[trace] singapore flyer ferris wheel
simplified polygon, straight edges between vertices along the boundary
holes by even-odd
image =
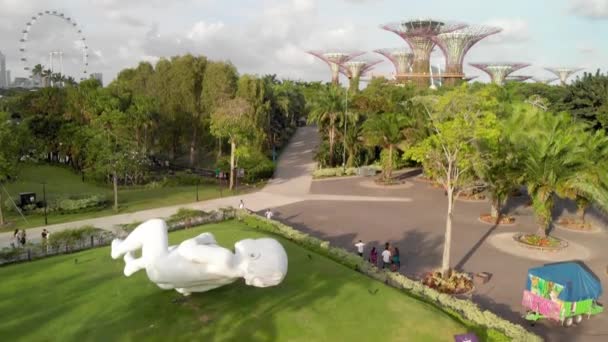
[[[65,24],[68,29],[77,35],[76,48],[81,55],[76,57],[79,76],[74,74],[81,80],[87,78],[88,60],[88,46],[82,30],[74,19],[66,16],[64,13],[53,10],[40,11],[27,22],[25,27],[22,31],[19,50],[21,55],[20,60],[24,70],[30,77],[34,69],[34,65],[41,64],[32,53],[32,49],[34,45],[31,41],[31,34],[36,28],[36,23],[45,16],[56,19]],[[55,49],[49,51],[45,51],[46,55],[48,52],[48,61],[49,65],[45,66],[52,72],[64,75],[63,64],[64,51]],[[44,29],[40,27],[37,29]]]

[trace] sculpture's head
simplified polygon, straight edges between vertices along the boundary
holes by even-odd
[[[273,239],[267,238],[261,239],[247,239],[239,241],[235,245],[235,252],[239,261],[239,267],[242,271],[247,285],[259,287],[265,287],[279,285],[287,274],[288,262],[287,254],[280,243]]]

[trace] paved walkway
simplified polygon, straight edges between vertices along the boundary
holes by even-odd
[[[240,200],[244,200],[245,205],[249,210],[258,211],[287,205],[303,201],[344,201],[348,202],[359,201],[408,202],[409,198],[399,197],[375,197],[355,195],[310,194],[309,192],[312,181],[312,172],[315,166],[313,159],[318,137],[316,128],[308,126],[299,128],[284,151],[279,159],[276,171],[273,177],[261,191],[253,193],[222,198],[206,201],[145,210],[135,212],[102,217],[27,229],[28,241],[39,241],[41,232],[45,228],[52,233],[62,230],[90,225],[95,227],[112,231],[116,229],[117,225],[148,220],[154,218],[165,218],[172,215],[182,208],[198,209],[208,211],[230,206],[237,207]],[[0,246],[9,246],[12,238],[12,232],[0,233]]]

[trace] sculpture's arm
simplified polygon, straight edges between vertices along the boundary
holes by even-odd
[[[204,245],[217,245],[217,243],[212,233],[211,233],[206,232],[199,235],[194,238],[197,244]]]
[[[228,249],[215,245],[198,244],[197,238],[193,238],[182,242],[177,248],[177,252],[186,259],[196,263],[206,264],[210,267],[213,267],[217,266],[221,268],[231,268],[234,255]]]

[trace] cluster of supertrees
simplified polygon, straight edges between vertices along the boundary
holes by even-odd
[[[439,78],[443,85],[455,85],[476,78],[465,76],[463,69],[464,59],[469,50],[478,42],[487,37],[501,32],[502,28],[482,25],[471,25],[464,23],[443,21],[431,19],[414,19],[406,21],[382,25],[381,28],[399,35],[408,44],[404,47],[379,49],[373,51],[389,59],[395,67],[395,81],[399,83],[413,83],[422,87],[434,86],[433,79]],[[339,74],[341,73],[348,77],[351,82],[351,88],[357,87],[361,77],[374,68],[380,61],[376,60],[357,58],[365,53],[357,51],[307,51],[311,54],[325,61],[331,68],[332,84],[339,84]],[[483,71],[489,75],[492,82],[501,85],[508,81],[517,81],[522,82],[532,78],[532,76],[510,74],[530,65],[526,63],[495,62],[493,63],[470,63],[470,65]],[[533,79],[538,82],[550,83],[559,79],[563,85],[572,74],[582,69],[580,68],[545,68],[559,78],[549,79]],[[441,50],[445,58],[445,69],[438,75],[433,75],[430,61],[431,55],[436,46]]]

